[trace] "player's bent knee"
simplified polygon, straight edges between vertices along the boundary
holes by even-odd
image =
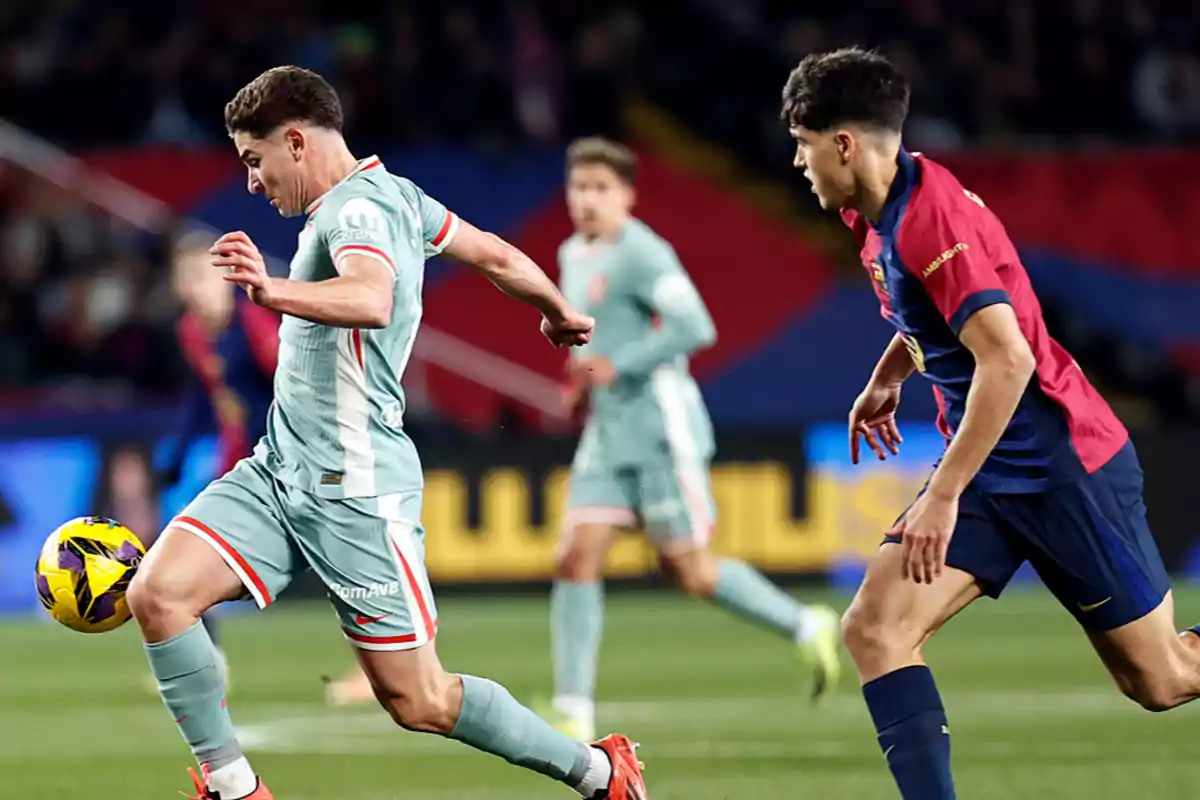
[[[661,554],[660,559],[660,567],[669,580],[689,596],[704,598],[712,597],[716,589],[717,577],[717,562],[706,550],[692,550],[674,554]]]
[[[842,636],[848,651],[861,672],[877,672],[898,660],[907,659],[917,650],[919,643],[900,626],[886,625],[880,615],[857,599],[842,616]]]
[[[144,629],[148,624],[171,617],[184,619],[195,618],[218,602],[236,598],[243,591],[240,581],[210,547],[184,531],[169,528],[163,535],[160,543],[149,551],[127,589],[126,600],[132,614]]]
[[[594,581],[602,578],[608,549],[612,534],[608,528],[594,525],[577,525],[567,532],[563,545],[556,554],[554,576],[556,580],[575,581]]]

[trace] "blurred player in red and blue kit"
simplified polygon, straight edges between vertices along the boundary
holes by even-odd
[[[215,477],[227,473],[242,458],[249,455],[255,443],[264,435],[279,347],[278,330],[280,319],[276,314],[241,297],[211,264],[209,249],[217,237],[197,232],[183,235],[175,246],[173,257],[172,287],[184,310],[177,324],[178,344],[192,374],[185,395],[179,432],[160,474],[160,483],[171,487],[179,483],[187,453],[198,438],[215,426],[218,434],[218,463]],[[202,618],[214,642],[220,649],[215,615],[211,611]],[[220,662],[227,671],[223,653]]]
[[[886,318],[897,329],[849,416],[849,447],[855,463],[863,440],[879,460],[898,453],[902,441],[895,418],[903,383],[916,370],[931,380],[939,407],[938,425],[949,444],[923,490],[887,534],[843,620],[844,639],[860,673],[863,692],[890,770],[905,800],[954,798],[948,725],[942,702],[922,652],[925,643],[944,623],[981,595],[997,597],[1026,560],[1065,608],[1077,619],[1121,691],[1150,711],[1168,710],[1200,696],[1200,629],[1175,633],[1169,580],[1147,524],[1142,471],[1127,431],[1072,358],[1049,334],[1026,271],[1000,220],[942,165],[902,147],[901,132],[909,107],[909,82],[885,57],[853,48],[807,56],[791,74],[783,91],[782,118],[796,142],[795,167],[803,171],[824,209],[837,209],[861,245],[861,256]]]

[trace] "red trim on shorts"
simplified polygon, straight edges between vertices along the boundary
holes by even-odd
[[[412,591],[416,598],[424,628],[428,639],[433,639],[436,633],[436,626],[432,618],[424,596],[423,590],[416,578],[406,558],[396,542],[389,535],[389,540],[398,556],[407,580]]]
[[[195,518],[180,516],[175,519],[193,525],[204,532],[234,560],[249,578],[263,599],[265,606],[273,602],[268,588],[247,561],[226,541],[208,526]]]
[[[406,644],[416,642],[418,637],[416,633],[392,637],[385,637],[369,636],[355,632],[343,627],[343,631],[347,637],[355,641],[370,644]]]

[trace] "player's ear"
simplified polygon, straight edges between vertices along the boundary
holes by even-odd
[[[834,146],[837,151],[842,164],[848,164],[852,156],[856,144],[854,138],[849,131],[841,130],[834,134]]]
[[[303,131],[296,127],[289,127],[284,132],[284,142],[289,154],[294,160],[298,161],[306,143]]]

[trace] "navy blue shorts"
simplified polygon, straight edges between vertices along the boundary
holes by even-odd
[[[947,564],[975,576],[987,596],[998,597],[1022,564],[1028,560],[1049,589],[1086,629],[1111,630],[1140,618],[1157,607],[1169,589],[1169,579],[1147,521],[1143,493],[1143,475],[1132,443],[1127,443],[1103,468],[1079,481],[1034,494],[987,494],[969,487],[960,499],[958,523],[948,549]],[[898,537],[888,537],[887,541],[898,542]]]

